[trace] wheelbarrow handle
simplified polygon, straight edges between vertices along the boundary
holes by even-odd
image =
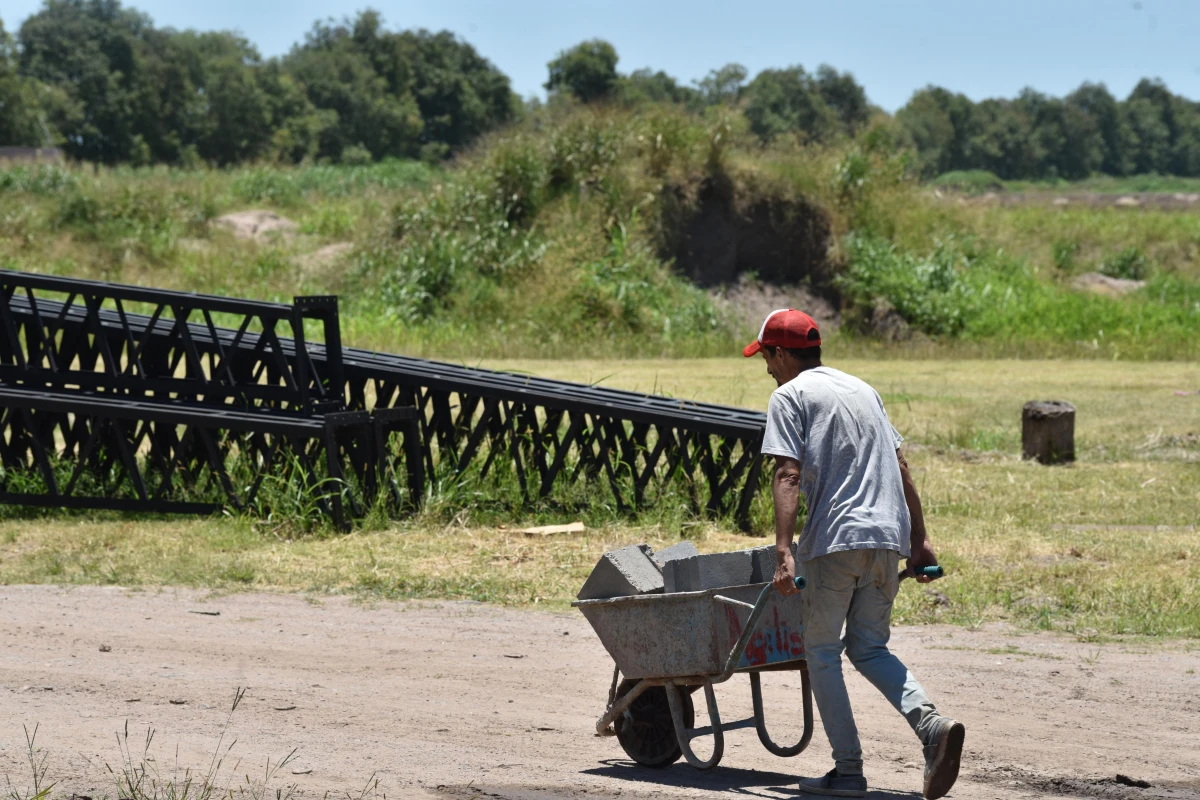
[[[900,580],[912,577],[927,577],[931,579],[938,579],[944,577],[945,571],[943,567],[939,565],[934,566],[916,567],[911,567],[901,571],[898,576]]]

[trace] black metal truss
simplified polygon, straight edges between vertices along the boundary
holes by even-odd
[[[339,409],[343,390],[337,297],[296,297],[293,304],[270,303],[0,270],[0,381],[12,385],[53,389],[67,389],[163,400],[190,400],[245,409],[260,407],[310,411],[330,402]],[[305,337],[304,320],[317,320],[331,349],[319,363],[313,359]]]
[[[418,447],[416,411],[400,408],[376,415],[363,411],[333,413],[319,416],[237,411],[191,404],[136,401],[116,398],[0,387],[0,502],[25,505],[204,514],[224,508],[269,512],[272,494],[263,484],[273,480],[290,489],[302,488],[309,500],[343,527],[385,491],[393,503],[403,499],[402,482],[413,502],[419,498],[423,483],[420,458],[411,457]],[[403,448],[395,448],[395,433],[404,436]]]
[[[507,391],[481,383],[463,383],[452,387],[424,385],[419,376],[374,364],[369,370],[346,369],[351,406],[364,407],[372,394],[375,406],[415,406],[420,412],[426,470],[449,469],[460,474],[475,466],[482,478],[495,469],[512,469],[525,497],[548,497],[559,486],[573,486],[581,480],[605,480],[619,509],[635,508],[666,499],[666,494],[684,490],[693,509],[713,514],[732,511],[743,525],[748,521],[749,508],[760,481],[762,428],[719,434],[690,426],[682,414],[656,414],[640,409],[633,420],[629,409],[615,410],[579,399],[552,398],[521,391],[516,399]]]
[[[420,410],[422,461],[426,471],[449,470],[460,473],[477,466],[482,476],[498,469],[513,470],[526,496],[547,497],[560,487],[603,478],[620,507],[634,507],[659,500],[682,487],[696,508],[711,513],[733,513],[744,527],[751,503],[761,484],[761,441],[766,419],[761,412],[494,371],[335,346],[330,345],[303,342],[302,353],[316,372],[331,373],[340,367],[346,408],[359,409],[414,406]],[[189,341],[199,353],[245,353],[253,375],[262,357],[257,334],[206,324],[187,324]],[[80,330],[96,324],[81,310],[13,295],[9,299],[7,313],[15,325],[28,325],[27,318],[55,313],[61,328]],[[147,316],[104,309],[96,316],[101,330],[152,340],[165,334],[164,325]],[[294,363],[298,344],[287,337],[278,337],[272,348]]]

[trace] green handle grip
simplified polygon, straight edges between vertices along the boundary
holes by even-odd
[[[794,584],[797,590],[802,590],[807,586],[807,581],[805,577],[801,576],[794,577]]]
[[[901,581],[910,577],[927,577],[932,580],[944,577],[945,571],[943,567],[939,565],[934,566],[916,567],[900,571],[898,577]]]

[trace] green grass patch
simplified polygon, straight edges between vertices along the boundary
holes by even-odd
[[[848,264],[837,282],[859,312],[868,314],[880,297],[887,301],[918,331],[934,338],[984,342],[1027,354],[1056,355],[1090,349],[1118,358],[1195,358],[1199,344],[1195,332],[1200,329],[1200,284],[1174,275],[1158,274],[1146,288],[1132,297],[1114,298],[1071,290],[1038,277],[1028,264],[999,250],[980,249],[978,241],[947,239],[924,254],[908,253],[885,239],[851,236],[845,246]],[[1126,248],[1101,267],[1115,277],[1142,279],[1148,271],[1146,259],[1137,248]]]

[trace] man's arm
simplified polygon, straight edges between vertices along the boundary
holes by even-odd
[[[776,551],[777,567],[773,582],[777,590],[784,595],[794,594],[798,591],[794,585],[795,567],[791,549],[798,515],[800,491],[800,468],[797,460],[777,455],[772,487],[776,537]]]
[[[896,452],[900,468],[905,499],[911,517],[910,555],[907,566],[911,568],[937,565],[937,558],[927,534],[921,501],[906,460],[899,448]],[[919,582],[926,583],[933,579],[924,577],[916,577]]]

